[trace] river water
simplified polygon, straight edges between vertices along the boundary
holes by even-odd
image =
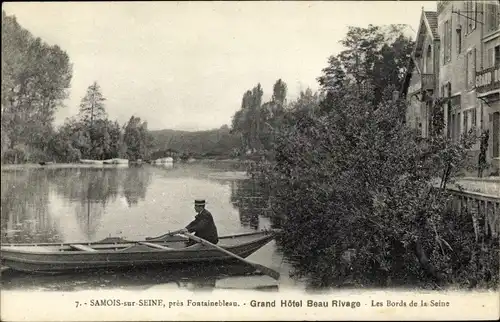
[[[220,235],[254,231],[275,226],[268,214],[268,202],[265,189],[242,176],[241,167],[228,164],[210,163],[183,164],[113,168],[58,167],[20,168],[2,170],[1,193],[1,223],[2,243],[51,242],[75,242],[98,241],[110,236],[134,240],[141,240],[148,236],[159,236],[167,231],[182,228],[194,218],[194,199],[206,199],[208,210],[213,214]],[[266,276],[256,274],[245,265],[233,265],[225,267],[201,267],[193,266],[170,269],[117,271],[51,276],[40,276],[7,270],[2,273],[2,289],[75,290],[102,288],[147,288],[168,285],[191,288],[253,288],[263,289],[302,288],[302,284],[289,278],[290,266],[273,241],[252,255],[248,259],[279,271],[282,276],[277,282]]]

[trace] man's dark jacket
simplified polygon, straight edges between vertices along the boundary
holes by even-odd
[[[195,220],[194,220],[185,227],[190,233],[195,232],[195,236],[202,238],[214,244],[218,244],[218,233],[213,218],[211,214],[207,209],[203,209],[199,214],[195,216]]]

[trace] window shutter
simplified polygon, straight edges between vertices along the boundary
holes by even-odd
[[[474,48],[467,53],[466,65],[467,67],[467,87],[469,90],[474,88],[475,72],[476,60],[475,62],[476,58],[475,52],[476,54],[476,49]]]
[[[469,8],[470,1],[465,1],[465,10],[466,20],[465,18],[466,24],[466,33],[467,35],[470,31],[469,24],[470,26],[469,16],[470,18],[470,6]]]
[[[472,108],[471,114],[472,118],[471,123],[471,127],[474,128],[477,126],[477,110],[475,107],[473,110]]]
[[[492,29],[495,30],[496,28],[500,28],[500,19],[499,15],[500,11],[500,4],[496,3],[498,4],[492,4],[493,8],[492,13],[492,18],[493,22],[492,25]]]
[[[494,48],[489,48],[487,52],[486,67],[484,68],[489,68],[494,66],[494,60],[493,62],[494,54]]]
[[[475,84],[476,68],[476,59],[477,61],[476,52],[476,48],[473,49],[472,58],[472,67],[471,74],[472,72],[471,79],[471,89],[474,88],[475,88]]]
[[[487,17],[486,26],[486,30],[488,31],[492,31],[498,28],[499,23],[499,19],[498,15],[499,11],[499,5],[497,4],[490,3],[486,5],[488,6],[486,15]]]
[[[473,2],[472,5],[472,19],[473,17],[472,24],[472,28],[473,30],[477,27],[476,26],[478,15],[478,2]]]
[[[449,29],[448,34],[448,59],[451,60],[452,46],[452,20],[450,20],[448,26]]]
[[[468,117],[469,111],[464,111],[463,116],[463,132],[466,133],[467,133],[468,129]]]
[[[444,65],[446,63],[444,57],[445,59],[445,53],[444,55],[446,48],[446,37],[445,28],[445,24],[444,24],[440,26],[440,35],[442,35],[443,40],[443,44],[440,48],[441,59],[443,63],[442,64]]]
[[[470,80],[470,51],[468,51],[465,56],[466,74],[466,87],[469,88]]]

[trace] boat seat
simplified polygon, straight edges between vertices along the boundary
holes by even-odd
[[[173,248],[171,248],[164,246],[148,242],[139,242],[139,244],[155,248],[165,250],[173,250]]]
[[[79,244],[71,244],[70,247],[80,250],[85,251],[93,252],[97,252],[97,250],[90,247]]]

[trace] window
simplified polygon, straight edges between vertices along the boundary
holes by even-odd
[[[475,82],[475,74],[476,70],[475,66],[476,60],[476,49],[474,48],[467,52],[467,87],[469,90],[474,88]]]
[[[456,118],[455,114],[452,114],[451,121],[452,122],[448,125],[448,129],[451,135],[451,137],[454,141],[455,139],[456,131],[455,126]]]
[[[456,30],[456,34],[457,50],[457,54],[460,54],[462,50],[462,33],[461,26],[458,26]]]
[[[425,59],[426,60],[425,69],[425,73],[429,74],[433,73],[433,64],[432,53],[432,49],[431,45],[429,45],[427,51]]]
[[[467,17],[466,20],[467,25],[466,29],[468,34],[475,30],[478,17],[477,6],[478,8],[478,3],[475,1],[466,1],[466,8],[465,12]]]
[[[448,118],[446,122],[446,128],[447,132],[446,133],[448,138],[451,139],[452,135],[453,134],[451,125],[452,125],[453,120],[451,114],[451,105],[449,101],[448,103],[447,112]]]
[[[500,144],[499,139],[500,135],[499,131],[500,127],[500,112],[496,112],[492,114],[493,132],[492,131],[493,144],[493,157],[495,158],[500,156]]]
[[[471,20],[472,29],[471,31],[475,30],[476,28],[478,16],[478,3],[479,2],[476,1],[472,2],[471,14],[472,22]]]
[[[450,97],[451,95],[451,83],[449,82],[447,82],[441,86],[441,97]]]
[[[485,68],[489,68],[494,66],[494,58],[495,60],[494,52],[494,48],[491,48],[486,51],[486,57],[487,55],[485,62]]]
[[[485,7],[486,21],[485,26],[486,24],[486,32],[491,32],[497,30],[499,27],[500,22],[499,13],[499,4],[497,3],[485,3]]]
[[[472,129],[476,128],[477,124],[477,112],[476,108],[475,108],[471,110],[471,127]]]
[[[500,65],[500,45],[494,48],[494,60],[492,66],[495,66]]]
[[[467,133],[468,129],[468,119],[469,111],[464,111],[463,116],[463,132],[466,133]]]
[[[456,95],[451,97],[450,96],[450,101],[449,110],[451,110],[451,122],[452,123],[448,124],[450,135],[451,133],[451,138],[455,141],[459,138],[460,134],[460,112],[457,112],[460,110],[461,104],[461,95]],[[451,85],[450,88],[451,90]]]
[[[451,34],[452,36],[451,27],[451,21],[447,20],[444,24],[444,37],[443,56],[444,54],[443,64],[445,64],[451,60]]]

